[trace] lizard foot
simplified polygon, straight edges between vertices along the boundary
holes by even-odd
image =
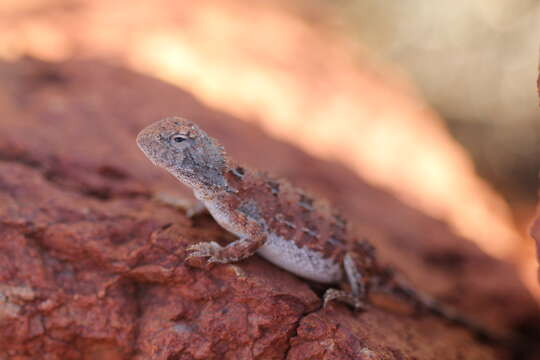
[[[325,291],[323,298],[323,307],[327,306],[328,302],[336,300],[343,302],[353,307],[357,311],[364,310],[366,305],[362,302],[360,298],[354,296],[350,293],[340,290],[331,288]]]
[[[221,256],[224,248],[216,242],[199,242],[201,243],[194,244],[188,247],[187,251],[191,253],[188,255],[187,259],[198,257],[208,257],[208,263],[225,263],[229,262]]]

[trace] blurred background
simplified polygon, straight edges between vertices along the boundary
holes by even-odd
[[[317,0],[259,1],[222,0],[211,1],[1,0],[0,5],[0,61],[14,62],[28,55],[51,63],[76,58],[100,60],[169,82],[187,90],[207,105],[256,123],[271,135],[289,142],[318,157],[338,161],[374,185],[390,191],[406,203],[448,223],[458,233],[477,243],[489,255],[515,263],[532,292],[537,292],[535,250],[526,230],[535,212],[539,150],[538,99],[535,85],[538,69],[540,2],[529,0],[474,0],[441,4],[422,1],[393,2],[346,0],[331,2]]]

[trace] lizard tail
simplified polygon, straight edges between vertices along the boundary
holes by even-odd
[[[475,321],[461,314],[455,309],[449,306],[442,304],[433,298],[412,288],[391,276],[388,276],[383,283],[379,282],[372,285],[372,290],[381,290],[386,293],[390,294],[399,298],[414,306],[419,311],[429,313],[437,317],[442,318],[450,323],[467,329],[472,332],[479,341],[490,343],[494,342],[499,344],[503,342],[503,337],[489,330]]]
[[[473,320],[458,313],[457,309],[442,304],[433,298],[425,294],[413,289],[406,285],[399,283],[395,283],[392,293],[406,298],[419,309],[426,311],[438,317],[443,318],[453,324],[464,327],[473,331],[476,336],[488,339],[491,335],[489,331]]]

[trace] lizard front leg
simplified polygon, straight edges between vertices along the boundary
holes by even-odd
[[[266,235],[260,233],[245,237],[240,238],[224,247],[215,242],[202,242],[189,246],[187,250],[190,252],[188,259],[195,257],[208,257],[208,262],[215,263],[228,263],[240,261],[253,255],[266,241]]]
[[[344,257],[343,264],[347,278],[348,283],[350,284],[351,292],[331,288],[326,291],[323,298],[323,303],[325,307],[329,301],[336,300],[346,303],[354,307],[355,310],[360,310],[365,307],[363,299],[366,297],[366,292],[363,280],[363,277],[358,270],[358,266],[348,252]]]

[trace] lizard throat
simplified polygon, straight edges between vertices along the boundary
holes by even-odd
[[[200,168],[196,171],[188,170],[182,167],[173,167],[167,169],[170,173],[187,186],[198,192],[210,193],[221,192],[227,188],[227,182],[225,178],[218,170],[210,168]]]

